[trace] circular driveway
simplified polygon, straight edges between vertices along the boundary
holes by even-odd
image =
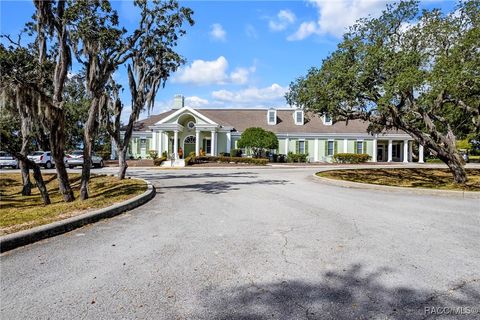
[[[480,293],[480,200],[466,198],[433,196],[408,193],[344,188],[323,183],[311,176],[318,168],[283,168],[271,169],[244,168],[181,170],[129,169],[130,174],[149,179],[157,188],[157,196],[147,204],[120,216],[6,253],[1,256],[1,319],[350,319],[424,319],[431,315],[433,308],[458,307],[478,308]],[[479,318],[480,314],[467,313],[461,319]]]

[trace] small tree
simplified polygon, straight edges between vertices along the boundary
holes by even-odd
[[[380,17],[359,20],[344,36],[336,51],[324,60],[321,68],[312,68],[307,75],[292,83],[286,97],[289,103],[319,113],[328,113],[338,120],[360,119],[370,121],[369,131],[374,133],[393,128],[400,129],[412,136],[415,140],[448,165],[456,183],[465,183],[467,179],[462,160],[456,148],[456,137],[462,137],[470,133],[478,135],[480,127],[480,55],[478,51],[480,44],[480,8],[478,0],[460,2],[455,13],[445,15],[436,9],[418,14],[418,2],[410,1],[389,5]]]
[[[278,149],[278,140],[276,136],[273,132],[267,131],[261,128],[255,127],[251,127],[253,128],[248,128],[243,132],[239,141],[238,142],[238,147],[243,148],[250,148],[253,152],[255,158],[261,157],[263,151],[274,149]]]

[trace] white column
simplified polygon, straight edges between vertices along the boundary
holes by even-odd
[[[409,146],[408,140],[404,140],[403,145],[403,161],[404,163],[408,163],[408,153],[409,149],[408,144]]]
[[[413,141],[411,141],[410,143],[409,141],[408,156],[408,160],[409,162],[413,162]]]
[[[289,140],[288,136],[285,140],[285,154],[288,154],[289,150]]]
[[[376,134],[373,140],[373,144],[372,157],[372,162],[377,162],[377,137]]]
[[[314,142],[314,162],[318,162],[319,161],[318,157],[319,147],[319,141],[317,137]]]
[[[424,163],[424,149],[423,145],[419,145],[419,152],[418,159],[418,163]]]
[[[216,154],[216,139],[217,141],[216,131],[211,131],[211,156],[215,156]]]
[[[163,131],[159,131],[158,134],[158,153],[159,157],[162,157],[163,149],[163,141],[164,143]]]
[[[151,149],[152,149],[158,152],[157,139],[157,132],[153,130],[152,131],[152,144]],[[147,150],[147,154],[148,152],[150,150]]]
[[[174,159],[177,159],[178,155],[178,130],[174,130],[174,142],[173,151]]]
[[[200,156],[200,131],[198,130],[196,130],[196,134],[195,147],[195,152],[196,156]]]
[[[343,153],[348,153],[348,139],[344,139],[343,144]]]
[[[111,139],[111,153],[110,158],[111,160],[115,160],[117,156],[116,151],[116,144],[114,139]]]
[[[229,153],[230,153],[231,149],[231,132],[227,132],[226,136],[227,140],[226,152]]]
[[[393,142],[390,138],[390,140],[388,140],[388,160],[386,161],[391,162],[392,162],[392,152],[393,146]]]

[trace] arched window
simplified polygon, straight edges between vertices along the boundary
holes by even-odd
[[[184,141],[184,143],[189,144],[194,144],[196,143],[196,139],[195,136],[187,136]]]

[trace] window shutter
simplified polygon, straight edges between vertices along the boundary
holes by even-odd
[[[305,140],[305,149],[304,147],[305,151],[304,153],[308,155],[308,140]]]
[[[338,141],[335,141],[334,144],[334,152],[333,153],[334,155],[337,154],[338,146]]]
[[[140,154],[141,150],[141,141],[140,139],[136,139],[137,147],[137,154]]]
[[[354,143],[354,152],[355,154],[358,153],[358,148],[357,145],[358,147],[358,143],[356,140]]]
[[[299,154],[299,141],[297,140],[295,141],[296,145],[296,154]]]
[[[363,144],[363,153],[366,154],[367,152],[367,141],[364,141]]]
[[[325,140],[325,156],[328,156],[328,140]]]

